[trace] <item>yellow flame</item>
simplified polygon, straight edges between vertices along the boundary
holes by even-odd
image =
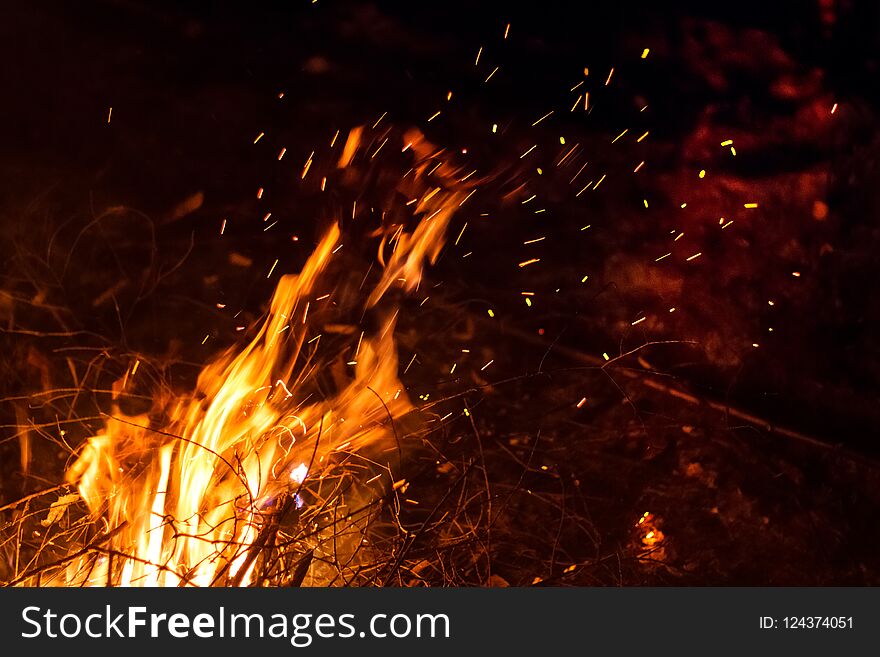
[[[171,586],[246,585],[253,583],[260,534],[274,508],[295,494],[306,478],[319,477],[322,466],[334,451],[355,452],[371,444],[394,439],[388,424],[413,409],[399,379],[394,331],[397,312],[387,313],[376,334],[358,337],[356,365],[346,384],[330,397],[316,402],[301,391],[315,367],[314,350],[304,349],[308,336],[320,333],[308,314],[309,304],[324,290],[317,288],[338,250],[341,229],[335,224],[328,229],[299,273],[282,276],[274,293],[268,315],[252,341],[239,352],[232,348],[202,369],[194,394],[162,401],[150,416],[127,417],[116,408],[100,434],[91,438],[67,473],[107,537],[101,558],[85,558],[73,561],[61,577],[67,585]],[[448,184],[439,194],[425,182],[428,176],[444,185],[453,179],[447,165],[427,171],[428,161],[436,150],[414,131],[403,138],[419,159],[417,171],[425,192],[415,210],[421,218],[411,232],[395,229],[392,253],[383,262],[385,269],[362,303],[364,308],[374,307],[392,285],[401,284],[409,291],[417,287],[426,261],[435,261],[442,248],[447,225],[464,195]],[[357,149],[363,129],[355,128],[346,143],[339,165],[348,165]],[[386,235],[381,240],[380,255],[386,247]]]

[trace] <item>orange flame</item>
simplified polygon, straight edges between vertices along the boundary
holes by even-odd
[[[376,334],[359,338],[353,374],[334,396],[314,402],[304,388],[318,366],[316,347],[306,341],[321,330],[309,312],[339,245],[340,229],[336,224],[326,232],[300,272],[281,277],[273,296],[269,313],[253,340],[239,352],[232,348],[202,369],[194,394],[160,402],[152,414],[130,418],[115,410],[100,434],[90,438],[67,475],[108,537],[102,547],[103,558],[77,559],[60,575],[66,585],[178,586],[251,585],[267,515],[306,481],[317,479],[333,452],[352,452],[393,439],[391,423],[413,409],[399,378],[394,332],[397,312],[387,313]],[[374,307],[391,287],[401,283],[409,291],[417,286],[426,260],[434,262],[442,249],[446,227],[465,195],[451,184],[454,172],[446,165],[426,171],[435,149],[414,132],[404,138],[417,157],[416,178],[424,191],[415,212],[421,218],[411,232],[395,230],[392,254],[384,259],[385,236],[379,249],[384,271],[361,303],[364,309]],[[362,132],[355,128],[346,145],[346,166],[351,160]]]

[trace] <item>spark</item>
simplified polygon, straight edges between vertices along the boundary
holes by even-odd
[[[475,187],[459,204],[459,207],[463,206],[466,201],[477,191]]]
[[[113,109],[110,105],[107,117],[107,121],[108,125],[111,121],[112,113]]]
[[[612,66],[609,73],[605,83],[605,87],[609,85],[612,78],[614,72],[614,68]]]
[[[649,48],[645,48],[642,53],[641,55],[641,59],[645,59],[647,58],[650,51],[650,49]]]
[[[499,69],[500,67],[496,66],[489,74],[485,79],[483,83],[487,83],[495,74]]]
[[[355,358],[357,358],[364,335],[365,331],[362,331],[358,340],[358,341],[355,352]]]
[[[312,151],[307,160],[302,170],[301,179],[305,179],[306,176],[311,166],[313,159],[314,151]]]
[[[586,403],[588,398],[584,397],[577,403],[576,408],[578,409],[582,408]]]
[[[254,144],[258,143],[261,140],[265,134],[264,132],[260,132],[254,140],[253,143]]]
[[[483,47],[481,46],[478,51],[475,61],[475,66],[479,66],[479,62],[483,49]]]
[[[611,143],[615,143],[625,135],[628,131],[628,129],[624,129],[618,136],[613,139]]]
[[[227,219],[223,219],[221,226],[220,235],[222,235],[226,232],[225,231],[227,224]]]
[[[578,171],[575,175],[575,176],[570,179],[569,184],[572,184],[574,181],[586,167],[589,163],[590,162],[585,162]]]
[[[641,142],[649,135],[649,131],[645,131],[645,133],[643,134],[636,140],[638,144],[639,143]]]
[[[534,150],[537,146],[537,144],[535,144],[521,155],[519,159],[523,159],[525,157]]]
[[[700,252],[697,253],[687,258],[686,261],[691,261],[701,256],[703,254]]]
[[[570,148],[566,153],[558,162],[556,165],[558,167],[562,166],[569,156],[578,148],[579,144],[576,144]],[[565,141],[564,137],[560,137],[560,144],[565,146]]]
[[[510,29],[510,23],[507,23],[504,33],[504,37],[502,37],[506,40],[508,37]]]
[[[280,161],[284,156],[286,152],[286,147],[282,147],[282,148],[277,157],[278,160]]]
[[[530,265],[535,263],[540,262],[540,258],[533,258],[520,263],[519,263],[518,267],[523,268]]]
[[[752,202],[748,203],[744,203],[744,208],[749,209],[753,209],[758,207],[758,203]]]
[[[388,138],[386,137],[377,149],[372,154],[370,159],[373,159],[380,151],[388,141]]]
[[[485,371],[494,361],[494,359],[492,359],[486,363],[481,369],[481,371]]]
[[[547,113],[538,119],[533,123],[530,125],[533,127],[537,126],[540,123],[547,118],[551,116],[554,112],[553,110],[552,110]]]
[[[271,277],[272,274],[279,261],[280,260],[276,259],[273,264],[268,274],[267,273],[267,278]]]
[[[387,111],[380,116],[372,126],[372,129],[375,129],[384,118],[387,114]]]

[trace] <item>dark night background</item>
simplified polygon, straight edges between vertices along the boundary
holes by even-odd
[[[407,380],[413,398],[430,390],[440,396],[475,387],[480,430],[499,446],[492,482],[523,485],[553,504],[512,501],[512,520],[497,527],[493,567],[451,583],[700,584],[877,584],[880,355],[880,299],[875,290],[880,270],[880,136],[877,131],[880,6],[868,0],[550,3],[166,2],[5,2],[0,10],[0,177],[0,230],[4,251],[1,314],[6,428],[47,410],[26,397],[59,382],[63,349],[85,343],[92,349],[144,354],[195,366],[237,339],[234,320],[214,307],[218,301],[257,317],[273,289],[265,274],[277,257],[292,271],[310,252],[319,225],[358,199],[379,203],[383,190],[322,193],[299,182],[302,166],[314,150],[316,172],[333,132],[384,119],[402,129],[417,125],[435,142],[460,151],[493,180],[453,229],[470,222],[465,238],[428,274],[441,309],[411,307],[401,351],[427,353]],[[23,477],[16,440],[0,443],[0,491],[4,502],[59,481],[63,464],[47,449]],[[595,172],[614,171],[597,191],[575,198],[570,170],[555,171],[561,137],[582,145]],[[664,520],[668,544],[651,558],[637,552],[647,544],[631,535],[631,522],[648,509]],[[455,339],[473,333],[483,359],[446,377]],[[591,83],[594,112],[568,112],[579,80]],[[612,377],[597,365],[642,346]],[[524,211],[529,192],[540,195],[546,215]],[[261,217],[269,205],[281,223],[265,233]],[[542,144],[532,164],[518,156],[533,144]],[[518,478],[524,450],[539,455]],[[193,374],[184,368],[174,380],[184,387]],[[522,289],[535,291],[533,306],[523,305]],[[45,337],[60,325],[75,336]],[[737,157],[718,144],[733,138]],[[522,242],[540,235],[547,239],[532,248]],[[627,144],[610,144],[627,127]],[[687,404],[670,386],[700,401]],[[530,125],[552,108],[553,119]],[[721,233],[719,217],[735,222]],[[507,387],[492,383],[524,376]],[[286,147],[283,170],[275,156]],[[533,256],[539,265],[516,267]]]

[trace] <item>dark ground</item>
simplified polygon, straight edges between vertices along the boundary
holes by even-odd
[[[56,442],[60,419],[93,416],[107,395],[33,397],[48,388],[107,388],[136,353],[154,358],[171,384],[187,388],[198,366],[258,317],[275,283],[265,277],[276,257],[289,272],[305,260],[320,224],[358,204],[383,207],[383,175],[396,165],[380,158],[367,169],[370,185],[318,192],[315,179],[333,167],[327,147],[335,131],[382,119],[399,131],[415,125],[490,177],[452,227],[466,230],[429,275],[432,286],[401,313],[401,363],[418,356],[403,379],[428,412],[450,417],[430,437],[436,453],[412,463],[412,498],[429,509],[461,475],[474,500],[454,507],[477,530],[454,540],[442,530],[413,548],[400,583],[493,584],[877,584],[878,394],[880,390],[877,277],[880,146],[876,130],[878,11],[874,3],[680,3],[674,11],[634,2],[574,10],[561,4],[501,11],[457,2],[436,6],[318,2],[197,10],[194,3],[22,3],[5,7],[0,42],[4,42],[0,222],[6,253],[0,310],[3,327],[6,441],[0,447],[0,491],[5,502],[59,483],[68,452],[39,440],[23,477],[18,428],[31,423]],[[69,426],[72,444],[99,426],[88,419]],[[590,88],[591,112],[568,110],[584,88]],[[425,516],[415,504],[405,515],[416,526]],[[280,223],[270,232],[261,220],[268,209]],[[310,152],[315,152],[311,177],[299,178]],[[575,194],[605,174],[601,187]]]

